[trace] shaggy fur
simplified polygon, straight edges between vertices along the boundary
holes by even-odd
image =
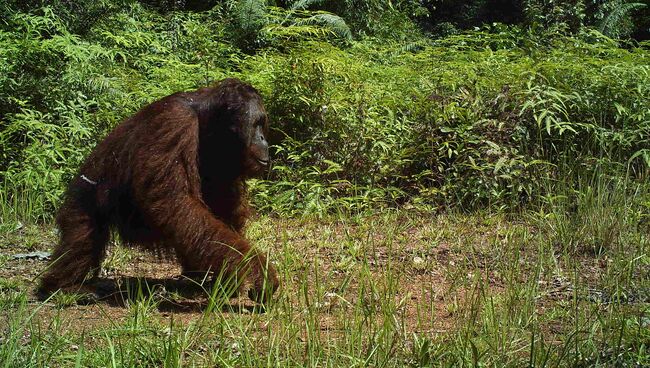
[[[104,257],[111,229],[115,229],[127,244],[170,251],[176,255],[185,273],[225,271],[230,274],[246,275],[252,281],[251,298],[261,299],[265,283],[267,298],[279,285],[275,271],[262,254],[254,251],[243,235],[243,229],[249,212],[245,197],[245,179],[262,171],[265,165],[257,159],[262,155],[268,160],[268,151],[265,140],[262,148],[250,143],[254,124],[262,124],[265,134],[269,128],[260,95],[254,88],[235,79],[226,79],[213,88],[206,88],[193,92],[172,94],[145,107],[115,128],[93,151],[82,166],[78,175],[69,185],[64,202],[57,216],[61,239],[54,252],[50,266],[41,281],[41,291],[49,293],[61,288],[68,289],[80,286],[90,271],[97,272]]]

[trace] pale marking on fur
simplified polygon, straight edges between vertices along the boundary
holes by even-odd
[[[97,182],[89,179],[89,178],[82,174],[80,177],[81,177],[81,179],[92,185],[96,185],[99,183]]]

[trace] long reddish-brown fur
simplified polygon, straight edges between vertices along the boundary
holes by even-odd
[[[185,272],[220,272],[224,266],[227,273],[247,274],[257,292],[261,292],[264,284],[271,293],[279,286],[275,271],[263,255],[251,249],[251,245],[244,237],[243,229],[249,212],[245,197],[245,179],[261,171],[245,144],[236,138],[233,129],[243,129],[251,106],[263,110],[261,97],[254,88],[235,79],[226,79],[213,88],[205,88],[194,92],[176,93],[148,105],[115,128],[92,152],[81,167],[78,175],[70,184],[57,217],[61,240],[53,253],[51,263],[41,281],[41,291],[50,292],[62,288],[73,288],[83,283],[89,272],[97,272],[104,257],[111,229],[115,229],[126,244],[136,244],[149,249],[165,249],[175,253]],[[251,258],[246,267],[241,261]],[[268,129],[264,112],[264,130]]]

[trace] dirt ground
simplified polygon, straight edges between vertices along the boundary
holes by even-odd
[[[276,297],[283,298],[297,310],[312,302],[320,312],[317,316],[321,331],[336,335],[346,327],[340,325],[350,305],[359,303],[360,298],[389,297],[395,302],[389,306],[375,300],[383,308],[395,308],[391,313],[406,332],[433,334],[448,332],[462,318],[469,299],[478,292],[497,296],[504,291],[504,277],[496,265],[508,261],[499,247],[520,230],[533,235],[536,229],[500,219],[448,219],[433,217],[385,218],[339,221],[289,220],[265,217],[255,219],[250,226],[248,238],[261,249],[269,252],[280,273],[282,287]],[[187,324],[202,318],[209,303],[209,287],[179,277],[180,269],[175,260],[113,245],[104,263],[100,279],[95,285],[103,299],[92,303],[54,298],[46,302],[38,311],[40,323],[45,325],[57,315],[65,331],[80,332],[117,325],[130,316],[129,305],[138,293],[150,295],[156,300],[157,314],[163,324],[172,319],[177,323]],[[30,305],[41,306],[34,292],[38,278],[45,268],[47,260],[15,258],[15,254],[39,250],[48,252],[56,241],[56,231],[48,226],[19,229],[1,239],[0,256],[3,262],[0,271],[0,291],[21,290],[28,292]],[[257,312],[252,302],[244,297],[235,297],[222,310],[234,316]],[[560,293],[571,293],[570,287],[557,280],[539,286],[550,302]],[[523,255],[515,261],[534,264],[533,255]],[[588,273],[600,271],[596,263]],[[480,280],[481,290],[477,290],[476,280]],[[544,302],[540,299],[539,308],[544,309]]]

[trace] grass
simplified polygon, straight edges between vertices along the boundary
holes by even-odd
[[[199,288],[193,293],[154,284],[153,280],[174,278],[179,267],[170,260],[161,260],[146,254],[114,247],[105,265],[105,279],[138,280],[120,300],[78,306],[73,296],[57,295],[47,302],[34,301],[32,280],[45,266],[37,260],[13,260],[10,255],[28,249],[46,249],[54,239],[50,227],[26,225],[2,234],[0,266],[0,367],[60,366],[166,366],[275,366],[390,367],[415,366],[647,366],[650,362],[650,240],[647,227],[626,197],[586,195],[551,207],[553,211],[507,215],[491,213],[428,215],[399,211],[386,211],[364,216],[339,215],[323,219],[283,219],[264,216],[255,219],[248,230],[251,240],[270,255],[279,270],[283,285],[273,304],[263,313],[244,297],[224,300],[222,295]]]

